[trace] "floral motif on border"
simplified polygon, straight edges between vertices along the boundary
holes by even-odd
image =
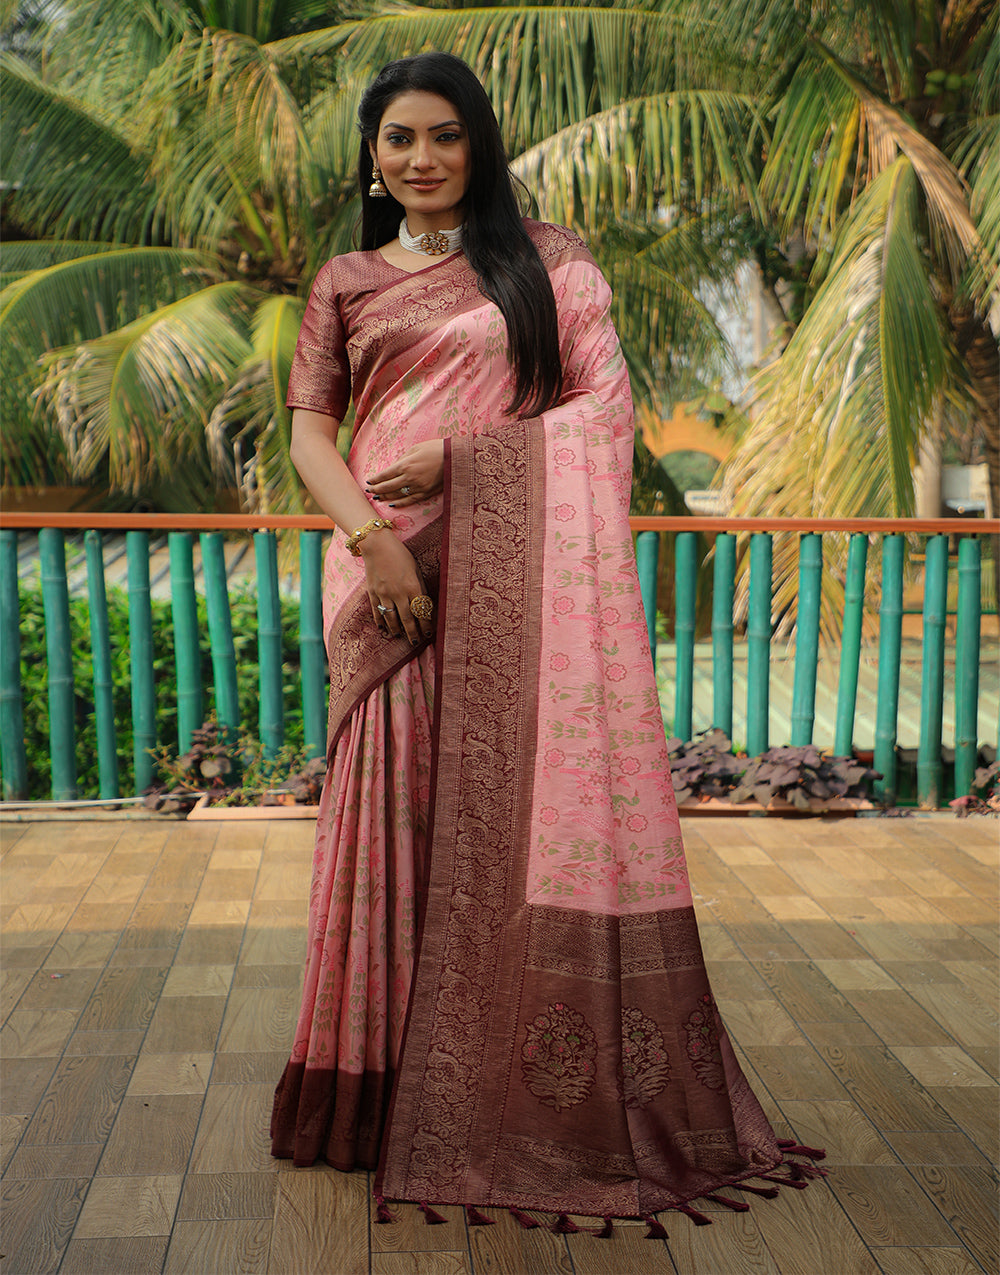
[[[582,1014],[561,1002],[555,1002],[526,1026],[524,1043],[521,1050],[522,1074],[527,1089],[543,1104],[561,1111],[585,1101],[593,1089],[596,1073],[597,1040],[594,1032]]]
[[[726,1085],[720,1041],[720,1032],[718,1010],[711,992],[705,992],[698,999],[697,1005],[684,1024],[687,1040],[687,1052],[696,1076],[705,1087],[714,1092],[722,1092]]]
[[[662,1034],[655,1021],[645,1015],[638,1008],[622,1006],[622,1027],[621,1060],[618,1073],[619,1096],[626,1108],[635,1109],[645,1106],[663,1090],[669,1082],[671,1071],[669,1059]]]

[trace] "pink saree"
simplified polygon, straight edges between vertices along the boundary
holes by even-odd
[[[504,324],[460,254],[408,276],[371,252],[340,258],[321,271],[303,326],[288,402],[343,416],[351,383],[358,413],[350,465],[363,478],[424,437],[447,436],[444,498],[398,520],[438,601],[436,641],[420,652],[380,637],[370,619],[362,569],[335,538],[327,564],[328,643],[331,659],[330,765],[318,827],[305,990],[293,1053],[278,1089],[272,1126],[274,1154],[346,1168],[378,1166],[378,1200],[490,1205],[609,1217],[647,1217],[763,1175],[771,1185],[744,1189],[772,1195],[777,1181],[801,1186],[809,1170],[785,1158],[806,1149],[779,1146],[733,1055],[707,980],[695,922],[628,525],[632,408],[627,374],[609,315],[610,290],[578,238],[560,228],[527,223],[556,292],[565,380],[560,404],[535,419],[510,419]]]

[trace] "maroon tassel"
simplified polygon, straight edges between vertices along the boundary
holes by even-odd
[[[595,1230],[593,1233],[596,1238],[607,1239],[613,1237],[613,1219],[609,1216],[603,1218],[604,1226],[599,1230]]]
[[[515,1220],[525,1229],[531,1229],[539,1227],[540,1223],[529,1215],[514,1207],[510,1207],[508,1211]]]
[[[670,1237],[663,1226],[654,1216],[650,1215],[642,1219],[649,1227],[645,1239],[661,1239],[666,1240]]]
[[[770,1199],[778,1198],[779,1190],[775,1187],[762,1188],[754,1186],[744,1182],[735,1185],[736,1189],[750,1193],[759,1197]]]
[[[678,1210],[690,1218],[696,1226],[705,1226],[713,1224],[711,1219],[704,1214],[695,1210],[688,1205],[683,1204],[678,1206]]]
[[[448,1219],[436,1211],[427,1202],[419,1202],[418,1209],[424,1214],[426,1223],[430,1225],[442,1224],[446,1223]]]
[[[776,1183],[782,1186],[786,1186],[801,1190],[806,1189],[808,1183],[803,1180],[797,1180],[791,1177],[777,1177],[766,1174],[760,1174],[760,1180]]]
[[[380,1195],[376,1195],[375,1199],[377,1204],[376,1217],[376,1222],[382,1224],[394,1222],[394,1218],[385,1202],[384,1198]]]
[[[467,1218],[470,1225],[490,1225],[494,1224],[495,1220],[484,1215],[474,1205],[466,1205]]]
[[[704,1197],[708,1200],[736,1212],[744,1212],[749,1211],[750,1206],[746,1203],[741,1201],[737,1201],[724,1197],[713,1194]]]
[[[825,1150],[821,1149],[812,1148],[792,1142],[791,1140],[778,1140],[778,1147],[787,1155],[800,1155],[810,1159],[817,1160],[825,1159],[826,1155]]]
[[[572,1221],[566,1213],[561,1213],[550,1229],[555,1234],[570,1234],[579,1233],[580,1228]]]

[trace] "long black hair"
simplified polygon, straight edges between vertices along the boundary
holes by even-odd
[[[550,281],[535,246],[525,230],[496,116],[482,84],[464,61],[445,52],[430,52],[386,64],[366,91],[359,106],[358,119],[362,137],[359,159],[359,177],[362,200],[361,248],[369,251],[395,239],[405,209],[390,195],[372,200],[368,193],[374,166],[368,143],[376,141],[382,117],[391,102],[403,92],[418,91],[436,94],[454,105],[466,128],[470,153],[470,179],[463,203],[463,249],[478,278],[480,291],[498,306],[507,324],[509,357],[514,376],[514,395],[508,411],[531,416],[551,406],[558,398],[562,380],[556,308]]]

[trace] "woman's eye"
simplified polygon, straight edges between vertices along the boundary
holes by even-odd
[[[401,134],[392,134],[387,137],[388,142],[395,145],[408,143],[410,139],[407,135]]]
[[[439,142],[450,142],[459,140],[459,134],[452,132],[447,132],[437,136],[436,141]]]

